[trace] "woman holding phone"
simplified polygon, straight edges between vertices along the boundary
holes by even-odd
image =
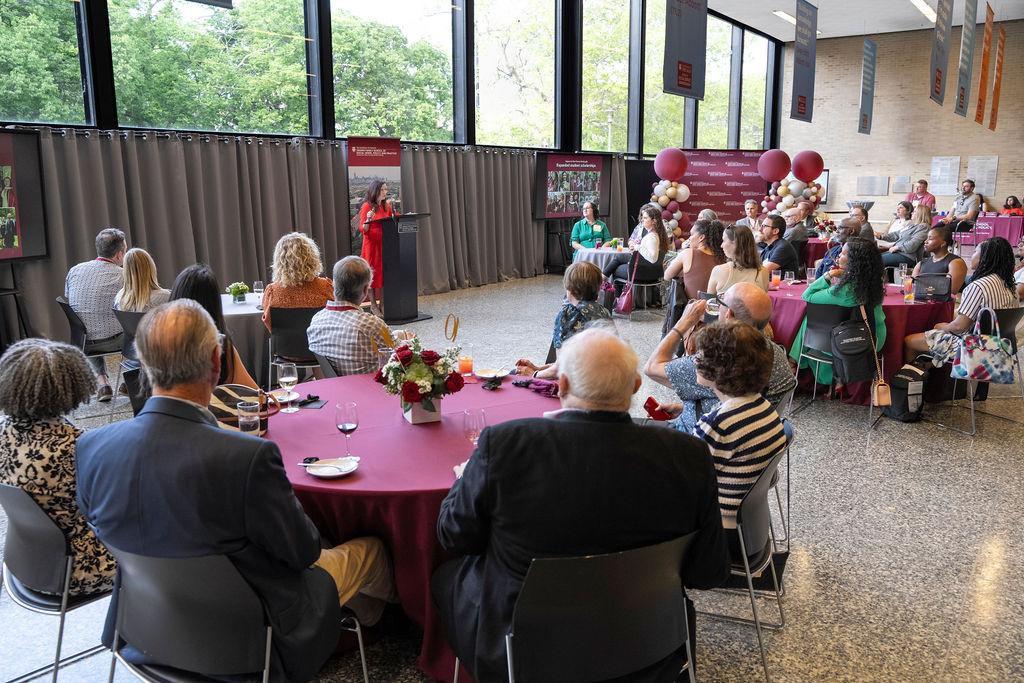
[[[361,255],[372,267],[372,278],[369,292],[372,313],[382,317],[382,289],[383,285],[382,266],[382,227],[381,220],[395,215],[392,201],[388,196],[388,186],[385,181],[378,179],[371,182],[364,196],[359,215],[359,229],[363,236]]]

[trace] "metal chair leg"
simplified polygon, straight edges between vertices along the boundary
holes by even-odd
[[[356,617],[349,617],[342,619],[342,628],[355,632],[357,638],[362,669],[363,673],[364,683],[369,683],[368,669],[362,632],[360,623]],[[353,626],[345,626],[347,622],[352,622]]]
[[[759,646],[766,683],[770,683],[766,653],[763,641],[763,637],[760,620],[757,608],[751,573],[742,534],[742,527],[738,524],[737,529],[742,557],[748,586],[752,609],[754,623]]]
[[[506,634],[505,638],[508,668],[508,683],[515,683],[513,659],[512,634]]]
[[[459,677],[460,661],[458,657],[456,657],[455,661],[453,679],[453,683],[458,683]]]
[[[689,629],[689,610],[685,609],[684,619],[685,653],[686,651],[687,662],[684,668],[688,674],[689,683],[695,683],[695,664],[691,645]],[[681,674],[683,669],[679,670]]]

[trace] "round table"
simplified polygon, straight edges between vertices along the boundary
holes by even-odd
[[[484,391],[481,384],[466,384],[463,390],[441,400],[442,422],[411,426],[401,414],[398,397],[387,395],[371,375],[356,375],[300,384],[301,394],[314,393],[328,402],[320,409],[303,409],[293,414],[272,415],[267,436],[279,445],[287,474],[304,509],[325,537],[336,544],[362,535],[380,538],[392,553],[396,586],[404,611],[424,628],[423,644],[417,661],[420,670],[437,680],[450,679],[455,662],[430,596],[429,582],[433,570],[449,558],[437,541],[436,526],[440,505],[455,480],[453,467],[469,458],[473,445],[464,438],[461,415],[466,408],[484,408],[489,425],[519,418],[536,417],[559,407],[558,401],[512,385],[510,378],[496,391]],[[305,456],[336,457],[345,456],[344,438],[334,427],[334,402],[351,399],[358,403],[359,427],[351,437],[351,452],[361,458],[358,471],[345,478],[328,480],[314,478],[297,465]]]
[[[259,386],[266,387],[268,366],[267,359],[267,332],[262,320],[262,309],[257,307],[261,299],[254,294],[248,293],[245,303],[235,304],[230,294],[221,294],[223,312],[226,330],[246,367]]]
[[[932,329],[936,323],[952,321],[954,310],[954,302],[920,302],[909,304],[904,301],[901,286],[887,285],[885,297],[882,304],[887,332],[881,355],[884,360],[884,372],[886,381],[890,381],[892,377],[903,365],[904,339],[907,335]],[[771,320],[775,341],[790,350],[805,315],[806,303],[801,297],[808,284],[788,285],[783,283],[779,289],[768,292],[773,302],[773,310]],[[870,391],[870,382],[851,385],[849,394],[843,401],[867,405]],[[801,376],[810,375],[808,371],[801,372]]]
[[[584,248],[575,251],[573,258],[573,262],[588,261],[596,264],[603,272],[608,265],[614,261],[622,263],[628,263],[632,254],[626,249],[620,250],[609,248]]]
[[[805,261],[809,273],[813,273],[816,262],[824,257],[828,249],[828,241],[815,237],[808,239],[806,248]]]

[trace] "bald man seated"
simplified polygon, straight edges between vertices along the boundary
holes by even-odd
[[[717,406],[720,402],[713,390],[698,383],[691,339],[692,333],[704,317],[707,301],[695,300],[690,302],[677,323],[665,336],[650,357],[645,367],[645,374],[652,379],[675,390],[680,399],[679,403],[661,403],[661,408],[675,417],[671,425],[684,432],[691,433],[700,417]],[[718,297],[720,304],[720,320],[736,319],[764,332],[770,338],[769,322],[772,312],[772,302],[767,293],[754,283],[736,283]],[[784,347],[772,342],[773,358],[769,383],[762,393],[777,410],[780,403],[797,384]],[[686,354],[676,357],[680,342],[685,342]]]
[[[545,417],[516,420],[485,428],[463,474],[443,502],[438,522],[438,537],[446,551],[463,557],[440,566],[432,580],[432,592],[453,649],[477,681],[507,680],[505,637],[511,627],[513,608],[532,559],[606,553],[647,546],[697,532],[683,573],[685,588],[718,587],[728,575],[728,556],[718,503],[715,471],[706,445],[697,439],[671,430],[634,425],[628,413],[631,400],[641,383],[636,355],[626,343],[606,330],[588,328],[564,343],[557,366],[562,409]],[[683,646],[663,660],[618,681],[674,681],[686,653]],[[696,631],[690,610],[691,643]]]

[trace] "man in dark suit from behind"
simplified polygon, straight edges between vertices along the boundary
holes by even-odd
[[[707,448],[700,440],[675,430],[634,425],[627,411],[641,383],[634,350],[608,330],[589,329],[575,335],[563,346],[558,363],[562,410],[545,417],[515,420],[485,429],[474,453],[442,505],[438,523],[439,540],[447,551],[464,557],[439,567],[432,580],[432,591],[454,651],[480,682],[503,680],[507,670],[504,637],[510,628],[514,606],[532,558],[599,554],[648,546],[697,531],[684,568],[684,586],[694,588],[719,587],[729,575],[729,559],[717,498],[716,474]],[[686,654],[682,647],[674,655],[626,678],[631,681],[673,681]]]
[[[353,608],[364,623],[373,624],[394,592],[388,555],[378,538],[362,538],[322,551],[319,533],[298,502],[287,479],[278,448],[272,441],[220,428],[206,406],[219,376],[221,344],[212,319],[198,303],[184,298],[157,307],[143,317],[137,329],[135,346],[154,393],[136,418],[84,433],[77,445],[77,498],[83,514],[104,544],[133,554],[161,557],[227,556],[263,601],[273,633],[272,679],[276,681],[305,681],[311,679],[335,649],[340,631],[340,603]],[[102,642],[110,647],[117,602],[116,586]],[[143,662],[142,655],[129,650],[129,655]]]

